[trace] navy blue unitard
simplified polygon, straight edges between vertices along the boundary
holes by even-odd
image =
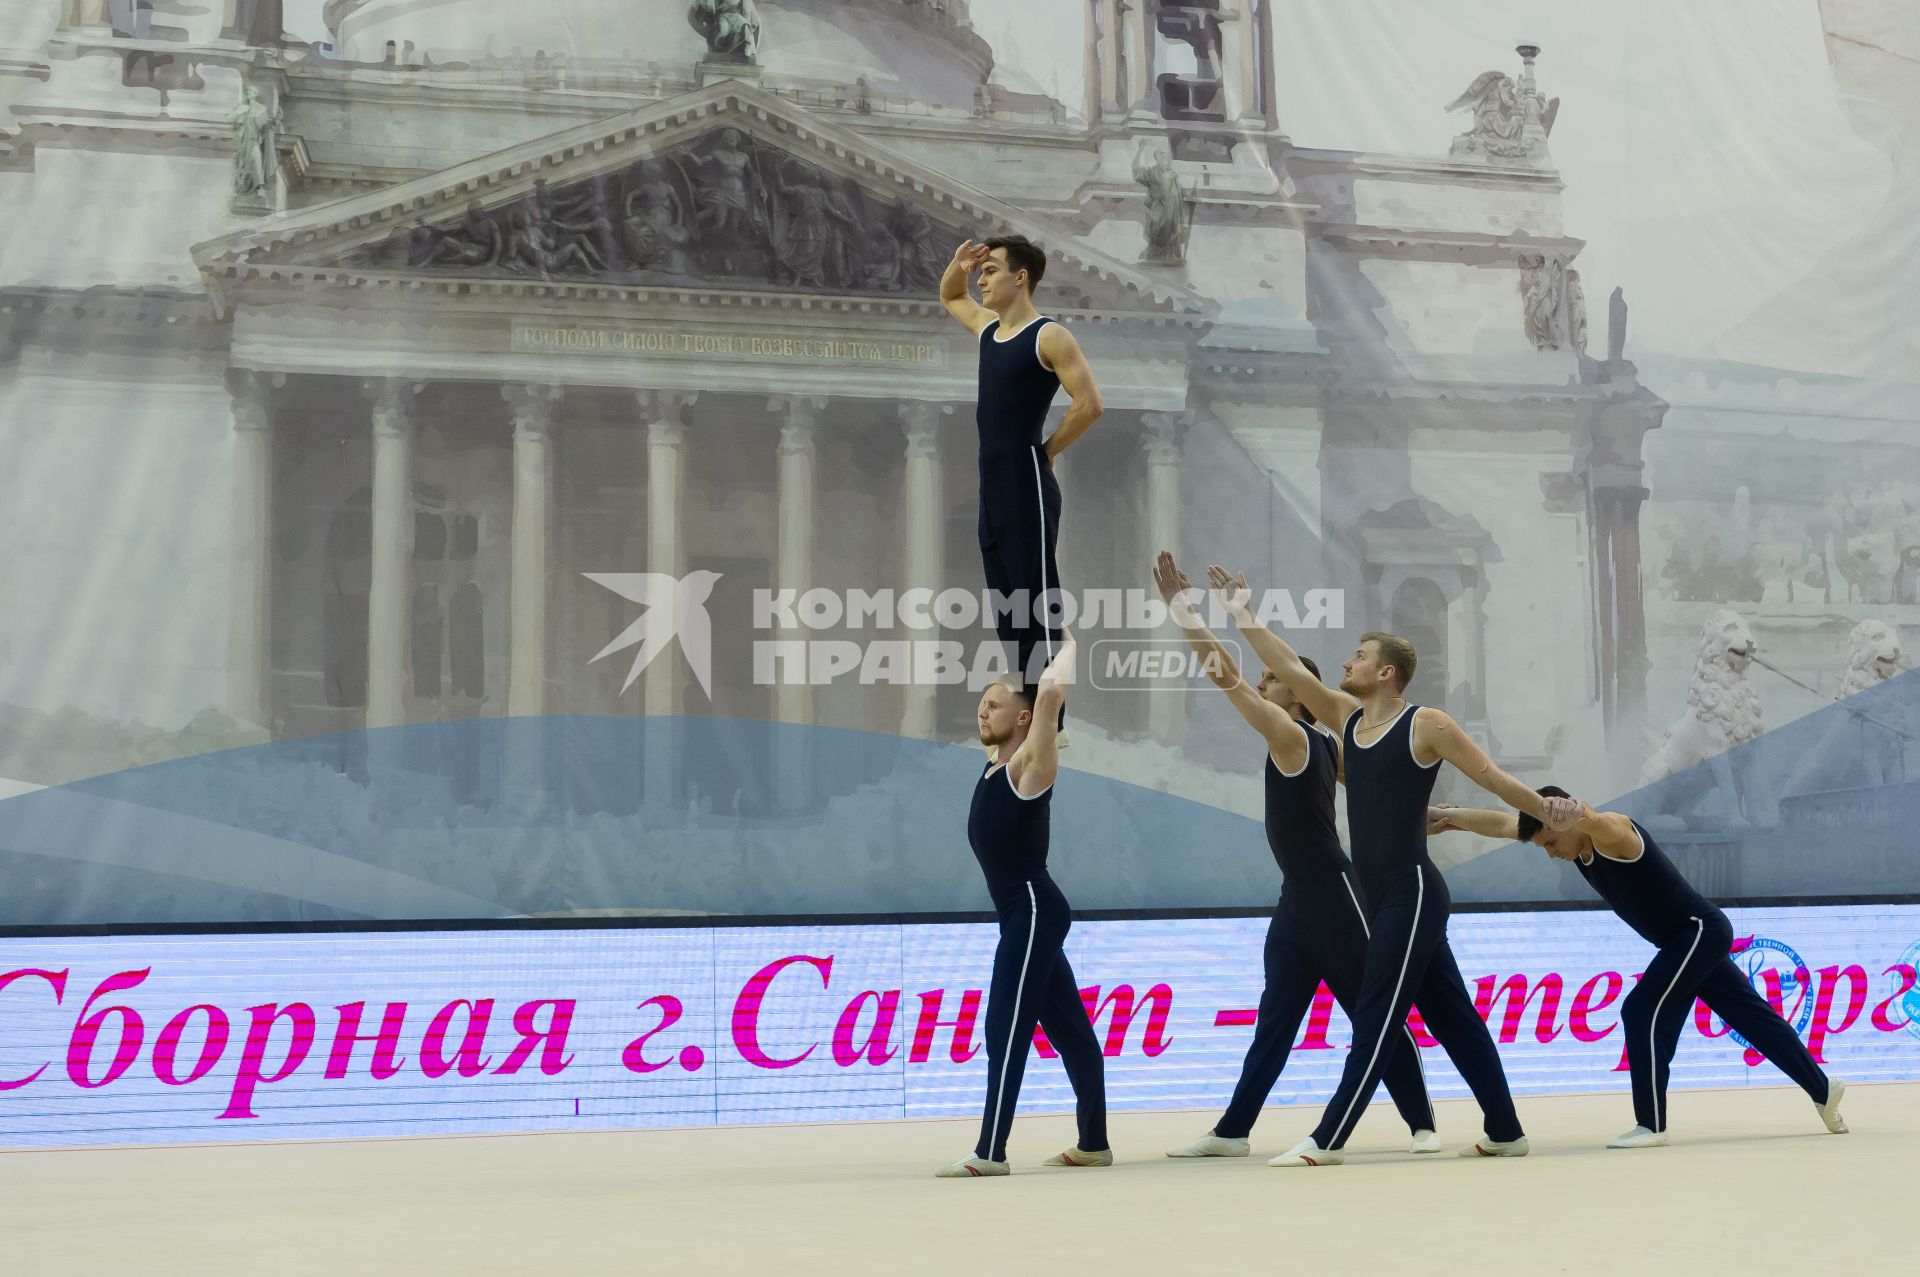
[[[1370,924],[1361,990],[1353,1012],[1354,1044],[1336,1092],[1312,1138],[1321,1149],[1342,1149],[1374,1092],[1411,1007],[1417,1004],[1424,1022],[1463,1077],[1483,1111],[1486,1136],[1501,1143],[1518,1139],[1522,1133],[1494,1040],[1467,991],[1445,933],[1451,898],[1443,878],[1427,854],[1426,810],[1440,763],[1420,765],[1414,754],[1413,725],[1419,706],[1407,705],[1370,746],[1357,742],[1358,708],[1344,724],[1344,770],[1353,860],[1365,888]]]
[[[1697,997],[1731,1029],[1808,1093],[1817,1106],[1826,1104],[1829,1079],[1790,1025],[1757,991],[1729,956],[1733,930],[1727,916],[1694,888],[1637,822],[1633,827],[1642,848],[1637,860],[1618,861],[1592,851],[1588,859],[1574,862],[1580,873],[1626,923],[1659,950],[1634,989],[1625,998],[1621,1010],[1636,1122],[1651,1131],[1665,1131],[1668,1115],[1665,1100],[1670,1065],[1685,1023]]]
[[[1107,1149],[1103,1053],[1062,946],[1071,925],[1069,905],[1047,872],[1052,787],[1030,797],[1018,793],[1006,766],[991,762],[977,781],[969,812],[968,839],[984,873],[1000,927],[986,1009],[985,1042],[988,1059],[987,1095],[976,1156],[989,1161],[1005,1161],[1007,1140],[1037,1023],[1058,1052],[1076,1096],[1080,1149],[1091,1152]]]
[[[1307,756],[1298,772],[1282,773],[1268,752],[1264,768],[1267,843],[1283,876],[1283,888],[1267,932],[1264,951],[1265,984],[1253,1038],[1229,1107],[1213,1129],[1222,1138],[1245,1138],[1285,1066],[1301,1023],[1322,980],[1351,1019],[1363,981],[1368,922],[1352,866],[1339,843],[1334,807],[1338,747],[1329,733],[1306,724]],[[1401,1037],[1389,1045],[1383,1081],[1410,1130],[1434,1129],[1435,1123],[1416,1046],[1402,1021]]]
[[[1043,624],[1039,617],[1058,618],[1045,612],[1036,615],[1035,605],[1061,589],[1055,558],[1062,507],[1060,491],[1042,441],[1045,418],[1061,382],[1042,361],[1038,341],[1043,328],[1054,321],[1040,315],[1002,342],[998,318],[987,325],[980,335],[977,413],[980,491],[978,539],[988,590],[1012,598],[1025,591],[1025,605],[1011,610],[996,608],[995,628],[1030,689],[1062,638],[1058,624]]]

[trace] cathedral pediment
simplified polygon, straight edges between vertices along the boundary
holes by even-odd
[[[1049,251],[1050,267],[1044,287],[1050,305],[1090,310],[1200,315],[1213,309],[1207,300],[1079,243],[1071,230],[1025,212],[750,85],[731,81],[503,151],[374,193],[307,210],[198,246],[195,258],[224,293],[252,278],[406,277],[447,283],[586,284],[603,288],[686,288],[929,300],[957,243],[1004,233],[1024,233]]]

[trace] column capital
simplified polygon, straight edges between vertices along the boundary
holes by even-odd
[[[1193,415],[1187,411],[1177,412],[1149,412],[1142,414],[1143,433],[1141,441],[1150,465],[1176,465],[1180,463],[1185,436],[1192,424]]]
[[[1638,396],[1607,406],[1593,416],[1575,466],[1583,469],[1596,495],[1609,490],[1625,489],[1644,493],[1645,466],[1644,440],[1647,433],[1662,424],[1667,405]]]
[[[778,449],[779,455],[813,455],[815,448],[813,419],[789,419],[780,427]]]
[[[907,438],[907,454],[909,458],[924,458],[937,456],[939,433],[946,419],[956,414],[956,404],[931,401],[906,401],[899,405],[900,419]]]
[[[417,396],[427,383],[400,378],[367,378],[360,382],[362,393],[371,401],[373,427],[376,434],[398,437],[411,435],[414,422]]]
[[[1584,509],[1586,491],[1583,476],[1574,472],[1551,471],[1539,473],[1538,480],[1543,498],[1543,508],[1549,514],[1578,514]]]
[[[768,398],[768,411],[784,413],[780,429],[779,452],[784,455],[812,452],[814,445],[814,432],[829,402],[826,396],[776,396]]]
[[[284,386],[287,376],[283,373],[258,371],[231,367],[225,375],[225,383],[231,399],[234,429],[245,431],[267,431],[270,427],[270,417],[273,391]]]
[[[683,427],[688,411],[699,398],[698,392],[652,389],[634,391],[635,399],[643,419],[650,424],[665,420]]]
[[[1629,520],[1637,518],[1639,508],[1650,495],[1650,489],[1635,482],[1625,481],[1604,483],[1596,480],[1593,489],[1597,510],[1603,514],[1613,511]]]
[[[678,446],[684,444],[687,413],[698,398],[697,392],[648,389],[634,392],[642,421],[647,427],[649,446]]]
[[[1596,496],[1625,496],[1644,497],[1649,493],[1644,484],[1644,465],[1636,463],[1595,463],[1588,466],[1586,476]]]
[[[501,385],[500,392],[503,399],[508,405],[510,417],[517,437],[544,438],[551,428],[555,410],[562,396],[562,388],[553,384],[512,382]]]
[[[681,421],[670,418],[658,418],[646,423],[648,442],[650,446],[681,447],[686,441],[686,428]]]

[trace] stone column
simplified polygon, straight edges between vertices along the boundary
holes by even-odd
[[[1450,589],[1446,618],[1448,649],[1448,678],[1465,688],[1463,702],[1448,707],[1470,736],[1488,748],[1488,731],[1482,675],[1480,598],[1482,577],[1478,569],[1462,567],[1449,583]]]
[[[1190,420],[1186,413],[1151,412],[1143,415],[1144,431],[1142,441],[1146,459],[1144,527],[1146,542],[1137,561],[1149,564],[1160,549],[1166,549],[1180,555],[1180,470],[1184,435]],[[1186,688],[1184,683],[1177,689],[1154,689],[1148,693],[1148,733],[1155,742],[1173,747],[1183,740],[1186,711]],[[1185,642],[1170,621],[1163,634],[1167,642],[1185,652]]]
[[[1592,534],[1602,649],[1603,699],[1608,708],[1606,721],[1613,736],[1636,741],[1644,732],[1645,689],[1648,660],[1642,589],[1638,513],[1649,492],[1642,482],[1644,475],[1643,445],[1645,432],[1661,425],[1667,405],[1642,387],[1601,411],[1593,423],[1586,469],[1592,505]]]
[[[1253,99],[1249,31],[1250,16],[1245,12],[1230,11],[1220,14],[1220,46],[1217,52],[1217,67],[1222,89],[1222,107],[1226,121],[1238,121],[1249,114]],[[1250,3],[1242,7],[1250,9]]]
[[[815,556],[815,435],[827,401],[824,397],[777,397],[769,400],[768,410],[782,414],[778,445],[778,536],[774,585],[778,590],[792,590],[797,598],[812,586],[811,571]],[[810,724],[813,720],[813,696],[810,684],[782,682],[775,686],[776,719],[785,723]],[[808,632],[782,627],[776,637],[783,640],[805,640]]]
[[[1124,116],[1126,110],[1125,85],[1127,59],[1120,0],[1091,0],[1089,41],[1094,65],[1088,84],[1090,107],[1088,118],[1090,124]]]
[[[1620,691],[1618,701],[1623,721],[1639,725],[1645,717],[1646,680],[1650,662],[1647,649],[1639,521],[1640,508],[1651,492],[1646,487],[1635,485],[1621,489],[1615,495],[1615,565],[1614,578],[1619,594],[1618,604],[1620,653],[1619,664]]]
[[[284,29],[282,0],[224,0],[221,38],[237,40],[258,47],[268,47],[281,38]]]
[[[902,405],[901,416],[907,440],[902,505],[903,526],[903,589],[928,589],[937,597],[944,584],[944,527],[945,501],[939,452],[939,435],[944,420],[955,412],[953,404],[910,402]],[[938,684],[916,681],[908,685],[902,720],[901,735],[917,739],[931,739],[938,733]],[[910,643],[937,643],[941,633],[930,613],[926,627],[910,627],[906,633]]]
[[[553,385],[517,383],[500,387],[513,424],[513,484],[512,495],[509,660],[507,711],[510,717],[537,717],[545,714],[548,670],[549,594],[552,569],[550,532],[553,477],[551,428],[561,389]]]
[[[1104,103],[1103,86],[1106,55],[1105,38],[1107,30],[1103,0],[1088,0],[1088,9],[1085,16],[1086,26],[1086,56],[1084,62],[1084,107],[1089,125],[1096,125],[1102,117]]]
[[[414,540],[412,476],[417,385],[397,378],[362,383],[372,401],[371,580],[368,607],[368,680],[366,724],[369,730],[397,726],[408,722],[410,689],[411,557]]]
[[[1610,676],[1608,724],[1624,729],[1639,722],[1644,710],[1647,659],[1638,528],[1639,509],[1650,491],[1639,484],[1610,481],[1605,474],[1595,474],[1593,487],[1594,541],[1596,549],[1604,647],[1603,673]]]
[[[1154,83],[1154,62],[1155,34],[1147,0],[1121,0],[1120,8],[1126,74],[1120,87],[1125,109],[1138,120],[1151,122],[1161,119]]]
[[[645,390],[638,395],[648,432],[649,471],[647,520],[648,524],[647,571],[681,578],[686,572],[686,554],[682,532],[687,460],[686,415],[694,396]],[[685,660],[676,648],[669,648],[649,665],[644,675],[646,713],[651,716],[678,716],[684,707]]]
[[[284,384],[284,375],[233,369],[227,375],[234,429],[232,535],[232,564],[228,665],[228,712],[238,720],[272,729],[270,687],[271,559],[273,470],[272,465],[271,408],[273,389]]]
[[[503,725],[504,766],[500,793],[512,804],[531,811],[544,805],[549,791],[547,776],[553,754],[548,737],[547,688],[553,470],[551,429],[560,388],[536,383],[512,383],[500,387],[513,425],[513,473],[509,587],[508,722]]]
[[[769,399],[769,410],[780,414],[777,474],[778,529],[774,586],[781,591],[792,590],[797,599],[811,587],[815,553],[816,431],[828,400],[821,396],[788,396]],[[776,727],[773,767],[776,802],[780,810],[792,812],[808,808],[814,788],[815,735],[806,729],[814,722],[814,691],[803,675],[800,681],[780,680],[774,689]],[[777,640],[805,642],[810,636],[806,629],[782,626],[774,634]],[[785,666],[777,666],[777,673],[788,673]]]
[[[680,578],[686,574],[686,554],[682,532],[687,460],[686,415],[696,396],[680,392],[642,391],[636,394],[642,421],[646,423],[648,455],[647,540],[647,572]],[[643,791],[648,806],[678,806],[681,751],[684,734],[665,724],[651,724],[645,734]],[[644,713],[650,718],[674,718],[684,711],[684,686],[691,672],[676,644],[658,654],[642,674]]]
[[[1594,621],[1597,638],[1597,651],[1603,721],[1610,733],[1614,730],[1617,718],[1616,627],[1616,599],[1612,573],[1613,549],[1608,531],[1612,520],[1602,507],[1607,503],[1598,491],[1589,494],[1590,505],[1589,534],[1591,546]]]
[[[1261,126],[1269,124],[1274,107],[1271,96],[1271,84],[1274,74],[1271,62],[1271,49],[1263,22],[1259,0],[1247,0],[1240,15],[1234,23],[1239,48],[1237,65],[1241,79],[1240,117]]]

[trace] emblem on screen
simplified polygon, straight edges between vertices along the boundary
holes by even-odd
[[[621,690],[626,692],[655,658],[667,649],[677,635],[689,666],[704,693],[711,699],[711,625],[705,603],[722,574],[700,569],[681,577],[658,573],[585,573],[586,578],[647,609],[590,660],[590,664],[628,647],[639,647]]]
[[[1813,1013],[1815,999],[1806,995],[1812,991],[1809,970],[1798,953],[1783,942],[1767,937],[1753,936],[1735,939],[1731,952],[1736,962],[1763,997],[1769,996],[1764,973],[1770,969],[1776,972],[1779,985],[1779,1008],[1797,1034],[1805,1035]],[[1751,1048],[1752,1044],[1729,1027],[1728,1035],[1743,1047]]]
[[[1907,1016],[1905,1027],[1910,1034],[1920,1038],[1920,981],[1908,986],[1902,998],[1902,1004]],[[1909,968],[1920,968],[1920,940],[1907,947],[1900,961]]]

